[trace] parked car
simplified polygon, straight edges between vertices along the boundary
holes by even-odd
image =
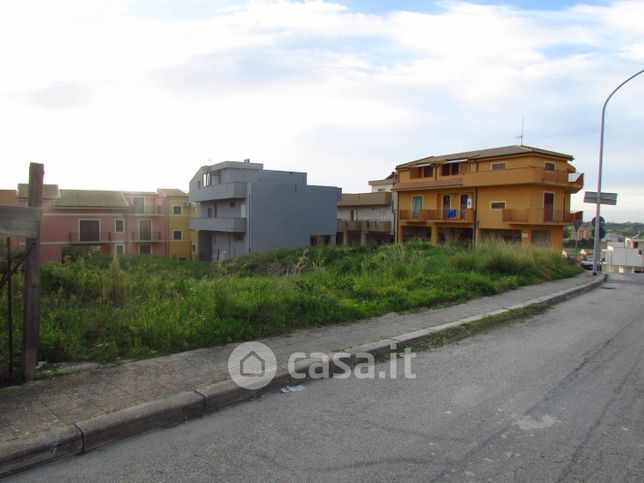
[[[587,270],[593,270],[594,266],[594,261],[593,257],[588,256],[584,256],[580,259],[580,263],[583,268]],[[601,271],[601,264],[605,261],[602,259],[600,261],[598,269]]]

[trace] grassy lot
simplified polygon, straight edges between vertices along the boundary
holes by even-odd
[[[456,303],[475,297],[494,294],[527,284],[571,276],[579,272],[580,268],[565,263],[560,254],[543,249],[493,243],[470,249],[452,246],[434,247],[427,244],[414,243],[403,245],[355,247],[322,247],[268,252],[216,264],[176,261],[153,257],[123,257],[115,260],[101,256],[91,256],[63,265],[50,263],[42,267],[41,359],[49,362],[72,361],[111,361],[118,358],[143,357],[286,333],[298,328],[352,321],[393,311],[403,311]],[[0,302],[0,338],[6,340],[6,296],[3,292]],[[19,286],[14,299],[19,310],[21,303]],[[6,351],[6,341],[0,340],[0,351]],[[16,309],[15,320],[21,320],[21,313]]]

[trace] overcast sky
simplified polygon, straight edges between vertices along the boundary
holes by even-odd
[[[27,179],[29,161],[45,163],[45,181],[65,188],[150,190],[174,187],[187,190],[188,181],[203,164],[248,158],[270,169],[307,171],[310,183],[340,186],[346,192],[368,191],[367,181],[387,176],[396,165],[425,156],[515,144],[525,116],[525,144],[573,154],[578,170],[586,173],[586,189],[596,191],[601,107],[606,97],[622,80],[644,68],[644,1],[507,0],[503,1],[255,1],[199,0],[1,0],[0,5],[0,188],[11,188]],[[644,221],[644,74],[625,86],[610,102],[607,112],[604,191],[619,192],[619,205],[603,210],[608,221]],[[586,209],[586,219],[593,216],[581,193],[574,197],[573,208]]]

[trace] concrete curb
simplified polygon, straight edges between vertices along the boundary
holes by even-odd
[[[294,380],[285,367],[280,367],[272,381],[261,389],[250,390],[239,387],[231,380],[199,387],[192,391],[182,392],[164,399],[152,401],[79,422],[69,426],[53,429],[30,438],[0,443],[0,478],[4,476],[63,457],[82,453],[103,445],[152,429],[179,423],[222,408],[226,406],[258,397],[262,394],[290,383]],[[352,360],[344,360],[350,366],[358,353],[369,353],[376,357],[389,353],[392,346],[410,344],[428,339],[443,331],[514,310],[526,308],[535,305],[553,305],[589,291],[599,286],[607,279],[605,275],[581,285],[494,311],[444,324],[399,335],[394,337],[357,346],[348,350]],[[296,372],[305,375],[312,364],[319,363],[320,358],[309,358],[296,362]]]

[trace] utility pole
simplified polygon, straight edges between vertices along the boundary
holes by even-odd
[[[594,245],[593,275],[597,275],[600,267],[601,253],[600,224],[600,204],[601,192],[603,160],[604,130],[605,122],[605,113],[607,104],[614,94],[623,86],[631,80],[644,72],[644,68],[628,78],[613,90],[604,103],[602,110],[600,140],[599,164],[598,169],[597,197],[596,206]]]

